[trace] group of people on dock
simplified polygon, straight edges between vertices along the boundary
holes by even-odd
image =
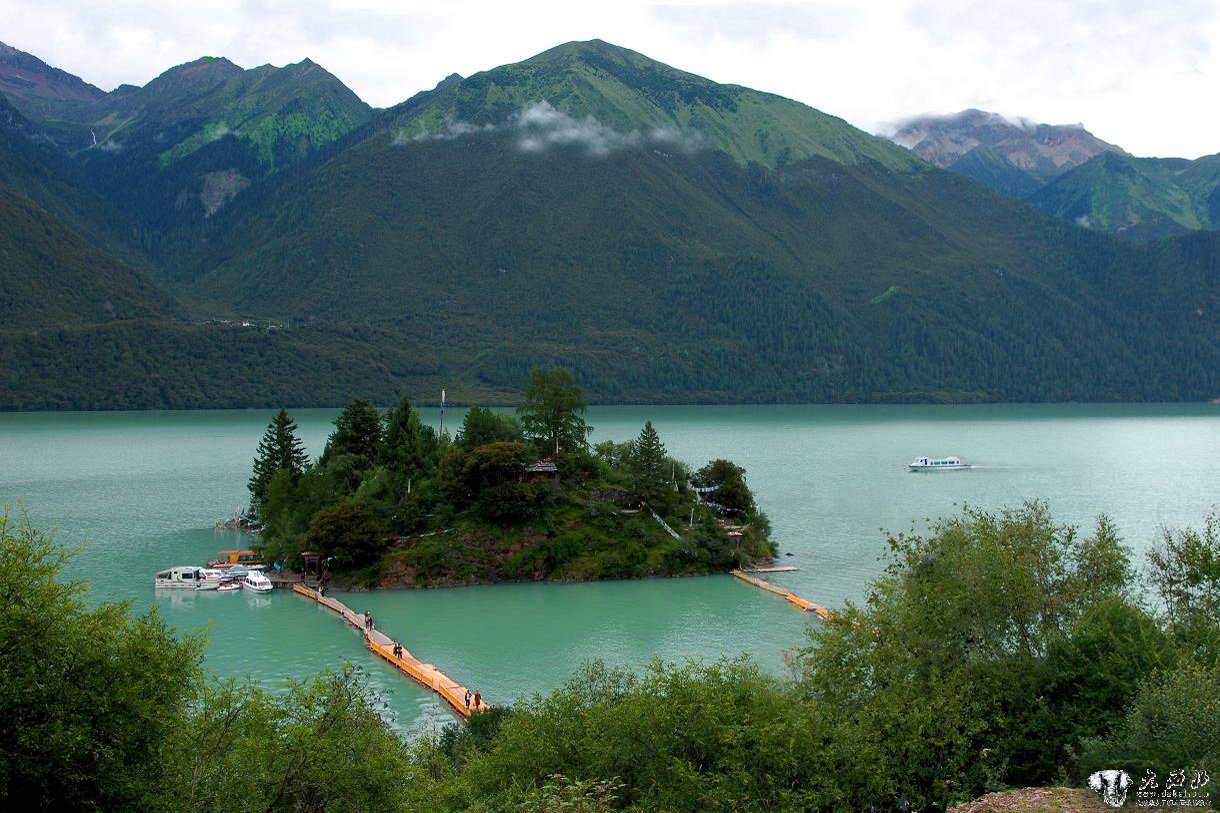
[[[481,692],[476,691],[472,693],[471,690],[467,689],[464,696],[464,703],[467,709],[474,711],[480,710],[482,705],[482,699]],[[373,616],[367,611],[363,613],[363,625],[367,633],[371,634],[375,628]],[[405,649],[400,643],[394,642],[391,650],[394,658],[400,660],[404,657]]]

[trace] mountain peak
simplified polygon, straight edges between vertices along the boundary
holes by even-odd
[[[892,168],[914,169],[919,163],[892,144],[851,127],[846,122],[789,99],[735,85],[723,84],[677,69],[632,50],[597,39],[564,43],[523,61],[480,72],[400,107],[401,130],[392,137],[399,142],[496,130],[531,128],[545,130],[522,138],[522,143],[581,143],[601,152],[607,143],[622,145],[666,144],[670,149],[687,152],[705,148],[723,151],[742,165],[752,162],[773,167],[816,156],[843,163],[874,161]],[[523,114],[546,107],[545,121]]]
[[[155,94],[168,93],[175,94],[185,91],[203,91],[223,83],[233,77],[244,73],[243,69],[224,57],[203,56],[195,60],[172,67],[144,86],[143,90]]]
[[[971,108],[953,114],[918,116],[903,122],[889,138],[931,163],[944,168],[951,168],[968,154],[981,147],[989,148],[1016,167],[1045,182],[1087,161],[1099,153],[1107,152],[1125,154],[1121,148],[1097,138],[1079,123],[1056,125],[1040,123],[1026,117],[1017,117]]]
[[[0,92],[20,100],[35,99],[57,99],[90,101],[105,95],[102,90],[65,71],[53,67],[32,55],[0,42]]]

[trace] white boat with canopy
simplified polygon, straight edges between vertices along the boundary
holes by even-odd
[[[946,471],[968,469],[972,466],[962,461],[959,457],[953,456],[938,458],[924,456],[917,458],[908,464],[910,470],[915,472],[932,471]]]

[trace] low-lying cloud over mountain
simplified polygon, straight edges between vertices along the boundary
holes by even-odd
[[[413,141],[448,140],[481,133],[509,131],[515,133],[517,146],[525,152],[541,153],[553,146],[576,146],[595,156],[607,155],[619,149],[661,145],[688,152],[699,148],[701,140],[697,134],[686,134],[669,127],[620,131],[604,124],[591,115],[576,118],[542,100],[530,104],[501,124],[476,124],[459,120],[449,120],[439,129],[422,131],[409,138],[402,131],[395,137],[394,144],[404,145]]]

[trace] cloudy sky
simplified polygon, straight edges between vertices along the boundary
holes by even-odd
[[[887,0],[823,0],[787,3],[596,2],[405,2],[390,0],[107,0],[0,0],[0,39],[108,90],[121,83],[143,84],[166,68],[204,55],[224,55],[244,67],[295,62],[310,56],[377,107],[396,103],[455,71],[464,75],[522,59],[568,40],[602,38],[694,73],[789,96],[877,133],[904,116],[974,107],[1051,123],[1081,122],[1099,136],[1139,155],[1195,157],[1220,151],[1220,3],[1215,0]]]

